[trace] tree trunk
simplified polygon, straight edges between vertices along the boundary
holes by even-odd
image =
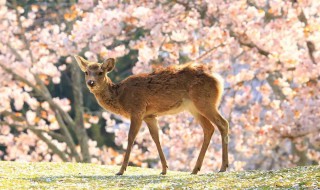
[[[81,88],[81,81],[79,69],[75,62],[74,64],[70,64],[72,81],[72,88],[74,100],[73,104],[75,112],[75,133],[76,135],[80,145],[82,158],[82,162],[90,163],[91,162],[91,158],[89,150],[88,143],[89,138],[88,137],[87,132],[84,126],[83,111],[83,96]]]
[[[299,166],[302,166],[309,165],[310,160],[308,159],[307,154],[307,150],[303,150],[301,151],[296,148],[295,143],[296,142],[291,141],[292,145],[292,153],[293,155],[298,157],[299,159],[296,164]],[[303,143],[307,143],[305,139],[304,139]]]

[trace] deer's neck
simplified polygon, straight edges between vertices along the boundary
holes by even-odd
[[[122,112],[123,112],[120,103],[119,105],[118,92],[119,85],[117,85],[113,83],[110,81],[111,82],[107,82],[105,86],[104,84],[104,88],[102,88],[92,93],[95,95],[95,96],[100,106],[109,111],[113,112],[117,114],[123,115]]]

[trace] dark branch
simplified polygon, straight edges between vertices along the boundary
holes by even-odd
[[[306,41],[306,45],[308,49],[308,53],[311,60],[313,64],[317,64],[317,63],[314,57],[314,52],[316,51],[314,43],[308,40]],[[308,27],[308,21],[302,8],[300,8],[301,10],[300,14],[298,16],[299,21],[305,24],[305,27]],[[291,0],[291,1],[294,5],[296,2],[297,6],[299,6],[299,2],[295,0]]]

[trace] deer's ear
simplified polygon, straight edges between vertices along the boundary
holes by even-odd
[[[87,60],[86,60],[80,56],[76,55],[74,55],[74,57],[76,60],[80,68],[83,72],[86,72],[88,63]]]
[[[113,58],[109,58],[107,59],[102,63],[101,67],[104,71],[109,72],[110,72],[114,69],[115,65],[115,59]]]

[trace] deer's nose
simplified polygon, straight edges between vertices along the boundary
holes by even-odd
[[[88,83],[87,84],[91,87],[95,86],[95,81],[91,80],[90,80],[86,82]]]

